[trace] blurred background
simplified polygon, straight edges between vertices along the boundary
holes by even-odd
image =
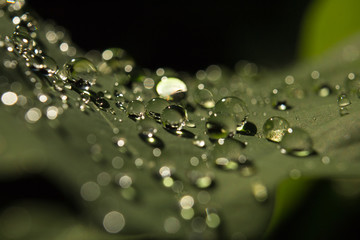
[[[59,25],[69,30],[75,43],[85,50],[97,49],[103,50],[109,47],[120,47],[128,51],[135,59],[138,65],[152,69],[160,67],[169,67],[179,71],[195,72],[212,64],[224,65],[232,68],[238,60],[249,60],[267,67],[276,68],[289,65],[293,62],[297,54],[297,42],[303,15],[311,0],[279,1],[258,0],[172,1],[165,0],[143,1],[139,0],[131,1],[89,1],[83,0],[71,1],[71,4],[60,4],[56,1],[41,1],[29,0],[28,3],[45,19],[52,19]]]

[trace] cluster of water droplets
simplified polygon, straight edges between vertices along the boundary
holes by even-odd
[[[83,113],[100,112],[113,130],[113,140],[119,154],[110,159],[113,169],[121,171],[113,176],[104,171],[95,178],[81,185],[80,194],[85,201],[92,202],[97,201],[101,195],[102,187],[109,185],[112,179],[121,190],[122,197],[127,200],[136,200],[138,188],[133,176],[144,169],[156,170],[155,178],[159,181],[161,186],[178,196],[179,214],[164,219],[164,231],[170,234],[176,234],[181,228],[182,220],[190,222],[192,232],[201,233],[220,227],[222,216],[211,201],[211,190],[217,185],[216,170],[245,177],[256,176],[259,170],[254,159],[246,154],[247,143],[240,136],[264,138],[275,144],[279,144],[280,153],[298,157],[306,157],[314,154],[313,141],[308,132],[285,119],[286,114],[296,109],[295,101],[300,101],[310,94],[314,94],[320,97],[331,97],[335,92],[339,94],[337,100],[341,117],[348,114],[348,108],[351,103],[349,96],[360,96],[360,82],[357,75],[350,73],[346,78],[344,92],[340,92],[340,86],[332,86],[322,80],[318,71],[311,72],[309,79],[313,84],[312,92],[297,84],[297,79],[291,75],[286,76],[282,85],[273,89],[267,94],[255,96],[249,82],[258,80],[258,68],[254,63],[241,62],[233,76],[229,77],[226,70],[216,65],[211,65],[207,69],[198,71],[195,77],[180,74],[170,69],[159,68],[155,71],[139,68],[131,57],[122,48],[110,48],[100,52],[95,51],[75,57],[77,50],[71,45],[71,41],[51,27],[45,37],[49,44],[57,44],[60,52],[66,57],[67,61],[60,65],[54,59],[47,55],[39,36],[36,19],[26,12],[12,17],[15,30],[11,36],[6,36],[1,39],[2,49],[16,57],[3,64],[8,69],[16,68],[22,63],[26,68],[26,74],[35,87],[37,99],[42,103],[48,103],[42,107],[26,105],[31,100],[15,92],[18,88],[14,83],[11,89],[1,94],[1,102],[7,106],[19,105],[28,106],[24,118],[30,124],[37,123],[45,114],[49,120],[54,120],[71,106],[70,101],[75,95],[75,105]],[[175,143],[167,139],[181,139],[180,145],[190,143],[196,147],[195,153],[188,162],[189,168],[184,176],[176,173],[180,163],[171,162],[159,163],[168,145]],[[130,131],[135,130],[138,138],[151,148],[151,158],[146,160],[146,153],[138,153],[126,138],[122,136],[121,127],[122,122],[127,122]],[[126,216],[114,210],[108,212],[103,219],[104,228],[111,233],[121,232],[125,225]],[[263,121],[262,131],[258,132],[258,127],[251,119],[261,114],[252,110],[253,106],[260,106],[279,112]],[[265,202],[268,198],[268,192],[265,184],[260,181],[254,181],[251,187],[254,198],[259,202]],[[87,141],[91,146],[91,153],[95,162],[102,162],[102,147],[97,143],[95,135],[89,135]],[[134,157],[133,165],[136,168],[126,173],[126,156]],[[56,95],[59,105],[50,105],[51,100]],[[54,94],[43,86],[47,84],[58,94]],[[196,190],[186,186],[188,181]],[[226,82],[227,76],[232,81]]]

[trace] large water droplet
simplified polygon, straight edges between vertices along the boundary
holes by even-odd
[[[155,119],[156,121],[161,122],[161,114],[164,109],[171,104],[167,101],[161,98],[152,98],[146,105],[146,111],[148,115],[149,116]]]
[[[132,100],[134,101],[129,102],[127,109],[127,113],[129,117],[136,120],[140,120],[140,119],[144,118],[145,114],[145,108],[144,104],[140,101],[136,100]]]
[[[70,61],[70,62],[65,64],[62,71],[61,72],[62,78],[66,78],[71,81],[76,81],[81,79],[86,81],[90,83],[91,85],[95,84],[96,80],[97,70],[94,64],[89,60],[85,58],[75,58]]]
[[[177,78],[171,78],[163,77],[156,87],[156,91],[160,97],[164,98],[168,100],[172,100],[176,101],[180,100],[184,98],[187,91],[187,87],[185,83],[181,80]]]
[[[271,141],[276,142],[280,142],[290,126],[288,122],[284,118],[276,116],[275,116],[266,120],[263,126],[263,133],[265,137],[266,138]]]
[[[193,97],[196,103],[200,105],[202,107],[208,109],[208,108],[212,108],[215,106],[215,102],[212,94],[209,90],[205,89],[197,89],[194,93]]]
[[[187,119],[187,114],[186,110],[182,107],[178,105],[169,105],[162,111],[161,115],[161,119],[163,124],[165,128],[181,130],[182,127],[185,126],[185,123]]]
[[[237,126],[236,122],[235,122],[234,118],[227,114],[214,114],[207,119],[206,125],[207,135],[208,135],[210,139],[216,139],[225,138],[230,134],[234,134],[236,130]]]
[[[236,97],[226,97],[221,99],[216,103],[214,110],[214,113],[219,114],[227,114],[232,117],[235,121],[237,125],[237,126],[236,130],[240,132],[247,120],[249,113],[245,104],[244,101]]]
[[[283,137],[281,142],[280,145],[282,149],[280,150],[284,153],[286,153],[295,156],[301,157],[305,157],[310,155],[314,153],[313,147],[313,143],[312,139],[308,133],[304,130],[298,127],[292,127],[294,128],[289,128],[288,130]]]

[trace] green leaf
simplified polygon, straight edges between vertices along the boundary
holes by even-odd
[[[186,83],[187,94],[177,92],[169,104],[180,104],[188,110],[188,117],[196,127],[187,126],[181,131],[168,129],[170,124],[176,124],[178,114],[172,114],[171,122],[163,126],[152,119],[148,125],[157,129],[156,138],[147,140],[139,136],[141,124],[142,105],[138,102],[135,110],[133,101],[130,117],[125,104],[137,99],[146,103],[154,97],[159,97],[154,87],[162,78],[151,71],[137,67],[126,57],[120,57],[110,64],[104,59],[84,53],[78,47],[76,56],[60,47],[62,43],[72,44],[68,36],[55,42],[48,36],[58,28],[37,18],[39,26],[35,40],[39,43],[45,55],[52,57],[61,70],[53,76],[43,69],[44,64],[38,64],[44,55],[36,55],[40,58],[21,55],[22,46],[13,46],[14,42],[2,38],[4,47],[0,48],[2,81],[0,87],[2,99],[0,125],[0,171],[3,179],[20,179],[30,175],[41,176],[63,191],[80,208],[81,218],[72,213],[61,214],[61,207],[53,206],[59,223],[54,226],[54,231],[45,234],[49,238],[69,229],[68,219],[81,225],[78,230],[80,235],[89,236],[89,232],[102,239],[162,239],[180,239],[201,237],[205,239],[260,239],[268,228],[271,219],[282,219],[277,213],[273,215],[278,185],[287,179],[311,179],[358,178],[360,170],[359,153],[360,105],[356,86],[358,79],[349,80],[349,74],[360,67],[359,58],[348,58],[342,54],[348,46],[359,47],[359,39],[355,38],[334,50],[318,62],[297,65],[282,72],[271,72],[261,69],[252,63],[240,63],[234,71],[218,66],[211,66],[194,76],[164,70],[167,77],[177,77]],[[307,132],[313,141],[314,154],[298,157],[280,151],[281,145],[266,140],[261,129],[265,121],[272,116],[279,116],[287,120],[293,129],[300,128]],[[203,88],[209,89],[205,96],[208,102],[212,95],[215,102],[227,96],[236,96],[243,100],[249,112],[244,130],[231,134],[224,140],[209,139],[206,127],[206,121],[214,110],[221,116],[223,121],[214,122],[214,130],[223,135],[235,129],[240,116],[246,112],[241,104],[221,109],[208,109],[195,95]],[[60,80],[56,76],[65,76],[75,63],[70,59],[85,56],[92,59],[99,70],[96,82],[91,88],[86,82],[86,71]],[[39,214],[36,206],[22,206],[34,220],[34,228],[38,230],[48,215]],[[0,23],[0,32],[11,37],[14,27],[9,13],[5,12]],[[337,99],[345,91],[352,103],[340,109]],[[10,92],[16,93],[19,99],[13,104],[4,94]],[[205,145],[193,144],[194,140],[204,141]],[[8,203],[4,208],[8,209],[17,203]],[[6,215],[0,215],[0,221],[6,221]],[[114,91],[122,92],[124,96],[114,95]],[[303,143],[303,138],[290,144]],[[125,102],[123,106],[117,102],[118,98]],[[224,168],[224,160],[231,163]],[[213,139],[220,134],[211,134]],[[287,109],[281,110],[284,106],[286,101]],[[157,140],[163,144],[153,144]],[[319,91],[324,88],[326,94]],[[73,239],[71,234],[66,238]],[[164,175],[160,174],[165,169]]]
[[[358,13],[360,8],[360,2],[355,0],[346,1],[346,2],[339,0],[332,0],[326,1],[322,0],[318,0],[312,2],[304,17],[302,29],[300,34],[299,49],[299,55],[300,59],[309,59],[321,56],[321,55],[349,37],[359,32],[360,28],[360,17]]]

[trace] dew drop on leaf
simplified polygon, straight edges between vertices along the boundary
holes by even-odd
[[[314,153],[313,147],[313,143],[312,139],[308,133],[304,130],[298,127],[292,127],[294,128],[289,128],[288,130],[283,137],[281,143],[280,142],[281,152],[289,154],[295,156],[301,157],[305,157],[310,155]]]
[[[237,125],[236,130],[240,132],[246,122],[249,114],[249,112],[244,101],[236,97],[224,97],[217,102],[214,108],[214,113],[219,114],[226,114],[232,117],[235,121]]]
[[[163,109],[163,110],[161,114],[161,119],[163,124],[165,128],[172,129],[181,130],[187,120],[187,112],[182,106],[176,105],[170,105]]]
[[[177,78],[172,78],[162,77],[161,81],[157,84],[156,89],[156,91],[160,97],[164,98],[164,99],[177,101],[185,98],[186,93],[187,91],[187,87],[185,83],[181,80]]]
[[[132,100],[134,101],[130,101],[127,107],[127,113],[129,117],[136,120],[140,120],[140,119],[144,118],[145,114],[145,107],[143,103],[141,101],[137,100]]]
[[[171,104],[167,101],[161,98],[152,98],[146,105],[146,109],[147,115],[155,119],[156,121],[161,122],[161,114],[164,109]]]
[[[212,108],[215,106],[215,102],[212,93],[207,89],[197,89],[194,93],[193,97],[195,102],[202,107],[207,109]]]
[[[75,82],[78,80],[82,79],[82,80],[86,81],[92,85],[95,84],[97,75],[97,70],[94,64],[89,60],[85,58],[74,58],[69,62],[65,64],[61,72],[62,77]]]
[[[338,102],[338,106],[341,107],[346,107],[350,105],[351,103],[351,102],[348,96],[346,95],[348,94],[343,93],[339,95],[337,100]]]
[[[263,133],[266,139],[267,139],[274,142],[280,142],[290,126],[290,125],[287,120],[281,117],[275,116],[266,120],[263,126]]]

